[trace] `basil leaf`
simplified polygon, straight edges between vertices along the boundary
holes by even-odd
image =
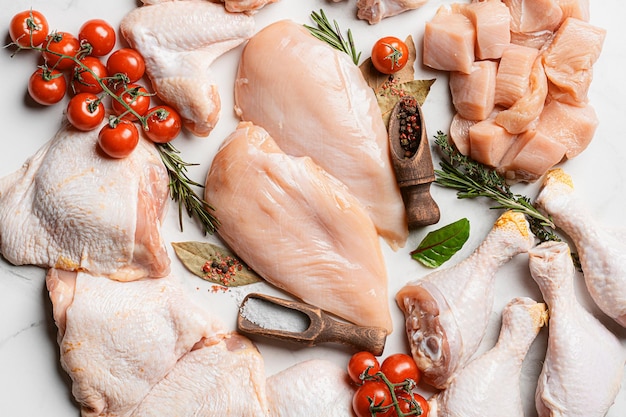
[[[208,243],[190,241],[186,242],[171,242],[176,254],[186,268],[195,275],[203,279],[223,286],[230,287],[240,286],[261,281],[260,277],[233,253],[228,249]]]
[[[469,237],[470,229],[469,219],[463,218],[437,230],[429,232],[416,249],[410,253],[411,257],[425,266],[431,268],[436,268],[440,266],[452,257],[457,252],[461,249]]]

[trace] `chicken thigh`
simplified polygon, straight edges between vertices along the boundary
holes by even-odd
[[[345,370],[331,362],[319,359],[313,359],[298,363],[280,372],[269,377],[267,381],[267,396],[270,410],[269,417],[308,417],[313,416],[336,417],[345,417],[353,415],[352,410],[352,398],[354,394],[354,388],[350,385],[349,378]]]
[[[264,129],[247,122],[241,122],[236,130],[225,141],[214,158],[206,179],[205,199],[219,207],[218,215],[220,219],[219,235],[250,267],[270,283],[307,302],[357,324],[382,327],[391,332],[392,326],[388,302],[386,269],[377,233],[371,220],[364,208],[343,184],[320,168],[308,157],[290,157],[282,151]]]
[[[226,52],[239,45],[252,35],[254,28],[253,18],[246,13],[228,13],[222,5],[200,0],[170,1],[137,8],[125,16],[120,25],[121,33],[131,46],[140,52],[146,61],[146,71],[159,98],[173,107],[180,113],[184,124],[191,132],[199,136],[208,136],[218,121],[221,105],[217,84],[212,78],[210,67],[214,60]]]
[[[533,244],[534,238],[522,213],[507,211],[500,216],[485,239],[469,257],[452,267],[436,271],[419,280],[408,282],[396,295],[396,302],[405,315],[406,330],[412,354],[426,382],[438,388],[445,388],[456,374],[466,365],[476,351],[486,331],[494,300],[494,281],[497,270],[516,255],[527,251]]]
[[[313,37],[303,25],[286,20],[270,24],[252,37],[243,50],[235,86],[236,108],[242,119],[264,128],[286,154],[294,156],[307,156],[329,173],[344,183],[368,210],[380,235],[395,248],[404,246],[408,235],[408,225],[404,205],[391,163],[387,132],[373,90],[368,86],[359,69],[346,54]]]
[[[571,177],[559,168],[547,173],[536,203],[551,216],[555,224],[567,234],[575,244],[580,260],[586,285],[591,296],[601,310],[616,321],[622,326],[626,327],[626,245],[623,238],[619,237],[608,228],[598,222],[580,199],[576,195]]]
[[[0,248],[6,260],[17,265],[27,264],[69,270],[84,270],[122,280],[131,280],[146,277],[160,277],[169,274],[170,261],[160,231],[160,225],[167,209],[169,179],[165,168],[153,144],[143,138],[133,153],[123,160],[104,157],[97,147],[98,129],[88,132],[80,132],[67,124],[16,172],[0,179]]]
[[[430,417],[524,417],[521,394],[520,380],[523,360],[542,326],[546,324],[548,318],[545,305],[526,298],[515,298],[503,310],[500,335],[495,346],[471,362],[455,377],[447,388],[429,399]]]
[[[578,417],[605,416],[619,392],[625,363],[625,359],[621,344],[616,336],[580,305],[576,298],[573,283],[575,272],[568,245],[563,242],[545,242],[529,251],[529,264],[532,277],[537,283],[548,306],[550,315],[547,353],[539,379],[535,397],[539,417],[557,416]]]
[[[198,307],[194,307],[176,279],[172,277],[124,282],[118,282],[101,276],[50,269],[47,275],[46,283],[53,306],[53,316],[58,328],[58,340],[61,356],[61,364],[72,379],[72,393],[81,407],[81,416],[129,416],[154,386],[172,370],[180,359],[198,345],[219,343],[225,332],[223,325]]]
[[[406,11],[416,9],[425,4],[429,0],[357,0],[357,17],[367,21],[371,24],[379,23],[382,19],[402,13]]]

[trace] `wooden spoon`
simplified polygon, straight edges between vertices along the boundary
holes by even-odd
[[[440,218],[440,209],[430,194],[430,185],[435,179],[433,164],[423,116],[421,107],[416,101],[418,119],[418,123],[420,127],[418,148],[410,157],[405,157],[405,151],[400,142],[400,120],[398,116],[401,109],[402,99],[393,107],[389,120],[389,137],[392,163],[396,174],[396,180],[401,190],[409,225],[409,229],[437,223]]]
[[[385,344],[387,333],[384,328],[360,326],[336,320],[320,309],[301,302],[292,301],[257,293],[253,293],[246,296],[240,307],[237,322],[238,329],[244,333],[260,335],[267,337],[313,346],[322,343],[338,343],[350,346],[359,351],[368,351],[377,356],[382,354]],[[257,309],[247,308],[247,303],[252,300],[257,300],[253,304]],[[295,322],[302,324],[283,326],[281,322]]]

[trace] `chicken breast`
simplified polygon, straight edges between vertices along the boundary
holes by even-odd
[[[242,119],[263,127],[286,154],[294,156],[309,156],[318,165],[345,184],[371,215],[379,234],[394,248],[403,247],[408,236],[408,226],[404,205],[391,163],[387,132],[373,91],[366,83],[359,69],[346,54],[313,37],[302,25],[287,20],[274,23],[261,30],[245,46],[239,66],[235,88],[235,99],[237,110]]]
[[[468,74],[457,71],[450,73],[449,85],[453,103],[455,108],[461,117],[471,120],[482,120],[487,118],[494,109],[496,78],[498,64],[494,61],[487,60],[474,62],[470,71]]]
[[[471,72],[475,58],[475,45],[476,31],[472,22],[456,8],[448,6],[440,6],[435,16],[425,24],[423,46],[423,64],[436,70],[455,71],[467,74]]]
[[[205,198],[217,207],[221,224],[218,234],[249,266],[269,282],[306,302],[357,324],[382,327],[391,333],[392,328],[387,293],[387,275],[376,229],[366,210],[344,185],[326,172],[307,157],[293,157],[286,155],[264,129],[247,122],[243,122],[226,140],[214,158],[206,179]]]
[[[0,247],[5,258],[15,265],[29,264],[72,271],[83,270],[121,280],[131,280],[146,277],[161,277],[169,273],[170,261],[160,231],[160,225],[167,209],[169,178],[153,144],[143,138],[133,153],[125,159],[113,159],[103,156],[97,145],[98,129],[88,132],[81,132],[66,124],[17,171],[0,180]]]
[[[222,5],[202,0],[190,0],[188,1],[169,1],[135,9],[125,16],[120,25],[121,33],[131,46],[142,54],[146,62],[146,71],[159,98],[177,110],[183,119],[184,125],[193,133],[199,136],[208,136],[218,121],[221,105],[217,84],[212,77],[210,66],[216,58],[242,43],[252,35],[254,28],[253,18],[246,13],[228,13]]]
[[[503,0],[503,2],[509,9],[511,16],[511,31],[519,33],[527,33],[547,31],[552,31],[556,29],[562,20],[563,12],[559,5],[559,0]]]
[[[176,279],[172,277],[126,282],[117,282],[101,276],[52,269],[47,273],[46,282],[52,303],[54,320],[58,328],[58,339],[62,366],[72,380],[72,392],[76,400],[80,404],[82,417],[111,416],[121,417],[130,415],[152,389],[158,383],[176,366],[178,361],[197,345],[218,343],[223,337],[225,330],[221,323],[191,303]]]

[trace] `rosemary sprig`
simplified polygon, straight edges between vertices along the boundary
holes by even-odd
[[[321,8],[318,14],[317,12],[311,12],[311,19],[316,23],[317,27],[313,27],[305,24],[304,26],[310,31],[312,35],[339,50],[348,54],[356,65],[358,65],[360,60],[361,52],[357,52],[355,46],[351,30],[347,29],[347,34],[348,40],[346,41],[342,34],[338,24],[336,20],[334,20],[332,25]]]
[[[555,226],[551,219],[540,212],[533,206],[529,198],[523,195],[513,193],[505,179],[494,170],[463,155],[448,142],[447,136],[439,130],[435,138],[435,143],[447,158],[440,162],[441,170],[435,170],[436,178],[435,183],[441,186],[457,190],[457,197],[461,199],[466,198],[486,197],[498,203],[491,209],[508,209],[522,213],[526,216],[533,234],[542,241],[554,240],[558,241],[562,240],[554,233]]]
[[[203,187],[203,185],[190,179],[187,174],[187,167],[198,165],[185,162],[180,156],[180,151],[169,142],[155,145],[168,172],[171,197],[179,205],[179,224],[182,231],[182,212],[184,207],[189,217],[196,218],[201,222],[204,233],[213,234],[217,229],[219,225],[219,221],[212,213],[215,209],[195,193],[192,187]]]

